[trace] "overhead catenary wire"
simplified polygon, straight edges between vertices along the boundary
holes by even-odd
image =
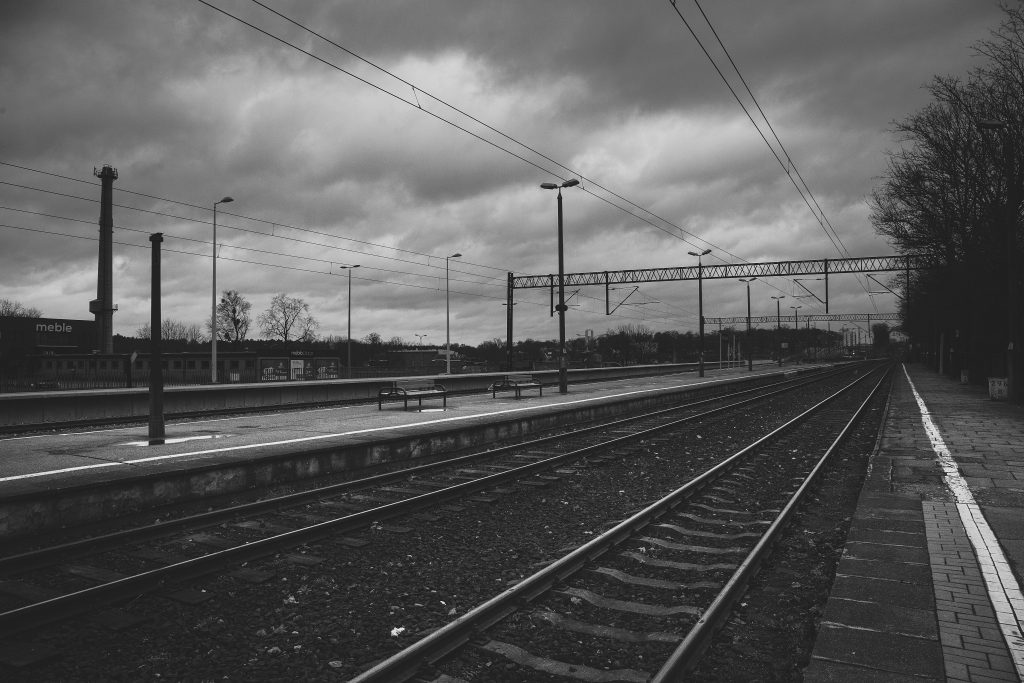
[[[267,262],[263,262],[218,255],[218,260],[222,260],[252,265],[256,265],[334,277],[348,277],[339,273],[327,272],[319,269],[303,268]],[[0,228],[17,230],[54,236],[65,237],[89,241],[98,241],[97,237],[60,232],[22,226],[0,223]],[[370,278],[360,275],[352,278],[359,280],[397,286],[436,291],[437,287]],[[210,258],[210,253],[201,253],[162,247],[162,251],[206,259]],[[503,301],[505,297],[491,296],[477,292],[458,291],[453,293],[473,297]],[[113,244],[142,249],[151,249],[151,245],[120,241],[115,240]],[[150,235],[150,231],[138,229],[122,228],[122,229]]]
[[[244,264],[261,266],[332,277],[349,277],[338,273],[324,272],[323,270],[306,268],[225,256],[218,256],[218,260]],[[98,237],[20,226],[0,222],[0,229],[9,229],[94,242],[98,242]],[[436,291],[436,287],[367,277],[359,275],[352,278],[364,282],[377,283],[424,290]],[[504,302],[504,297],[484,294],[475,291],[453,290],[452,294],[483,299],[489,299],[495,302]],[[173,254],[198,257],[205,259],[211,256],[207,253],[198,253],[165,246],[162,251]],[[113,244],[140,249],[151,249],[151,245],[114,240]],[[538,309],[548,308],[548,302],[522,299],[518,302]],[[142,229],[121,228],[132,232],[149,233]],[[626,319],[643,320],[640,316],[618,316]],[[67,219],[77,221],[82,219]],[[594,312],[595,317],[599,314]]]
[[[247,250],[265,254],[331,264],[338,263],[333,260],[241,246],[223,243],[221,247]],[[99,203],[97,199],[29,186],[0,181],[0,184],[7,184],[17,187],[95,203]],[[116,206],[145,213],[187,221],[209,224],[206,221],[167,213],[134,207],[127,205],[116,204]],[[0,206],[3,209],[92,225],[93,221],[62,216],[12,207]],[[374,270],[421,277],[438,277],[434,274],[409,272],[370,266],[366,266],[368,270]],[[213,244],[208,240],[185,237],[169,233],[165,233],[167,237],[205,244]],[[453,278],[454,281],[501,287],[506,285],[488,281],[482,282],[465,280],[461,278]],[[276,236],[281,239],[316,246],[332,246],[284,236]],[[264,233],[243,228],[233,228],[227,224],[225,227],[264,236],[269,236]],[[380,256],[380,258],[395,260],[421,265],[417,262],[391,257]],[[147,231],[121,226],[115,226],[119,229],[145,233]],[[436,287],[422,286],[426,289],[436,289]],[[303,269],[309,272],[319,272],[309,269]],[[472,275],[476,274],[452,270]],[[634,315],[633,319],[643,319]],[[247,262],[240,259],[232,259],[242,262]]]
[[[252,2],[301,29],[341,50],[393,78],[416,92],[423,94],[546,161],[557,166],[562,171],[554,173],[550,169],[471,130],[422,106],[416,98],[412,101],[324,58],[205,0],[196,1],[248,27],[329,67],[347,75],[480,141],[512,156],[535,168],[564,180],[569,179],[560,173],[566,172],[586,182],[580,189],[592,196],[691,246],[699,246],[647,218],[639,215],[590,190],[589,185],[597,187],[678,231],[740,261],[744,260],[726,249],[707,240],[609,190],[584,174],[540,152],[528,145],[471,115],[417,85],[366,59],[351,50],[256,0]]]
[[[679,8],[676,0],[669,0],[677,14],[739,105],[782,168],[804,202],[840,256],[850,257],[850,254],[837,231],[828,219],[817,200],[793,161],[791,156],[778,136],[731,55],[698,0],[693,0],[729,61],[768,128],[777,142],[785,160],[781,158],[763,132],[690,23],[683,15]],[[868,290],[861,278],[856,276],[857,281],[867,295]],[[803,190],[793,177],[794,172],[802,184]]]
[[[640,206],[628,199],[616,193],[601,185],[581,172],[565,165],[537,150],[529,145],[481,120],[473,115],[435,95],[430,92],[366,58],[348,48],[276,10],[267,6],[258,0],[249,0],[259,6],[290,23],[370,66],[384,73],[410,88],[414,92],[418,92],[423,94],[491,131],[550,162],[572,175],[577,177],[590,186],[594,186],[621,200],[651,216],[707,245],[712,247],[718,252],[732,257],[738,262],[747,263],[748,261],[728,250],[705,239]],[[815,216],[839,253],[849,257],[849,253],[835,229],[829,221],[801,175],[778,137],[750,89],[735,63],[729,55],[730,60],[747,90],[779,144],[794,170],[806,189],[808,195],[821,214],[820,218]],[[592,192],[585,186],[581,186],[582,190],[602,201],[674,237],[679,237],[666,230],[642,216],[637,215],[631,211],[614,203],[606,198]],[[487,140],[423,108],[418,98],[414,106],[419,109],[483,141],[495,146],[493,142]],[[389,91],[356,76],[360,80],[381,91],[386,93],[407,104],[413,106],[409,101]],[[766,279],[761,279],[760,285],[766,286],[782,293],[782,289]],[[748,112],[747,114],[770,149],[774,151],[771,145],[757,126]],[[708,23],[723,49],[728,52],[708,19]],[[822,222],[822,218],[835,235],[834,241]],[[814,210],[810,205],[797,185],[798,191],[814,215]],[[713,253],[712,257],[724,263],[727,262],[717,253]],[[716,69],[718,69],[710,55],[705,49],[705,53]],[[785,165],[776,153],[776,157],[785,170]],[[512,155],[525,161],[522,156],[509,152]],[[692,242],[682,239],[684,243],[695,246]],[[274,38],[291,46],[291,44],[279,38]],[[226,15],[234,17],[228,13],[214,7]],[[338,69],[344,73],[351,75],[345,69]],[[743,107],[742,103],[733,91],[734,96]],[[212,7],[204,0],[198,0],[202,3]],[[325,60],[314,56],[318,60],[328,64]],[[295,48],[307,54],[311,54],[300,48]],[[253,26],[243,20],[238,20],[247,25]],[[257,28],[255,29],[268,35],[265,31]],[[537,164],[527,161],[536,167],[540,168]],[[699,39],[694,35],[695,39],[700,43]],[[726,85],[732,89],[726,80]],[[557,176],[564,180],[568,178]],[[791,182],[795,183],[790,175]],[[703,16],[703,9],[700,8]]]
[[[548,161],[555,164],[560,168],[584,179],[589,185],[593,185],[639,209],[681,232],[690,236],[714,248],[717,252],[728,255],[741,262],[746,262],[746,260],[724,248],[694,234],[623,197],[609,190],[593,180],[527,145],[434,95],[428,91],[400,77],[320,34],[257,1],[253,0],[254,3],[321,39],[385,73],[408,86],[461,114]],[[546,168],[456,123],[422,107],[418,100],[414,103],[372,82],[305,49],[267,31],[235,15],[204,0],[196,0],[202,4],[249,27],[258,32],[308,56],[410,106],[414,106],[421,111],[473,137],[513,156],[541,170],[548,172]],[[633,216],[638,219],[692,246],[697,246],[660,226],[643,216],[638,216],[633,212],[599,195],[584,187],[584,191],[598,199]],[[252,219],[243,215],[224,211],[224,215],[259,221],[277,226],[286,227],[298,230],[308,230],[263,219]],[[177,201],[122,189],[120,190],[164,201]],[[330,246],[333,248],[354,253],[364,253],[354,250],[348,250],[342,247]],[[183,202],[177,203],[203,209],[209,208]],[[779,288],[769,282],[762,282],[777,291]],[[714,253],[712,257],[724,261],[719,253]],[[473,264],[481,267],[499,269],[495,267],[481,264]],[[420,254],[429,258],[439,258],[428,254]],[[374,245],[383,248],[392,248],[385,245]],[[135,210],[144,210],[131,207],[123,207]],[[266,234],[256,231],[252,231],[258,234]]]
[[[323,248],[328,248],[353,254],[405,263],[437,269],[442,267],[407,259],[361,251],[339,246],[310,241],[284,235],[272,234],[222,223],[220,227],[231,230]],[[211,225],[210,221],[117,203],[112,203],[114,207],[198,224]],[[15,187],[93,203],[100,203],[98,199],[87,197],[6,181],[0,181],[1,184]],[[481,275],[453,267],[451,271],[478,277],[488,277],[490,282],[482,282],[479,284],[492,284],[496,286],[504,286],[504,279]],[[261,219],[251,219],[243,215],[219,211],[218,213],[226,214],[234,217],[270,223]],[[208,208],[168,199],[156,198],[162,200],[202,209]],[[335,237],[327,233],[300,228],[292,228],[328,237]],[[394,272],[405,272],[411,275],[419,275],[436,278],[436,274],[412,273],[405,271],[390,271]],[[411,252],[428,258],[441,259],[439,256],[417,252]],[[476,266],[481,264],[464,261],[466,265]],[[274,223],[278,226],[288,228],[293,227],[280,223]],[[373,245],[390,250],[386,245]],[[502,270],[491,266],[481,266],[480,267]]]
[[[228,248],[242,249],[266,254],[298,259],[303,259],[316,262],[332,264],[338,262],[333,260],[294,254],[259,249],[223,243],[221,247]],[[93,198],[79,196],[47,189],[13,183],[5,181],[0,181],[0,184],[5,184],[24,189],[37,191],[94,203],[98,203],[100,201]],[[332,245],[327,245],[317,242],[279,235],[268,235],[262,232],[243,228],[235,227],[225,224],[221,224],[227,228],[263,236],[275,237],[284,240],[320,247],[332,247]],[[206,224],[210,224],[206,221],[173,214],[134,207],[129,205],[115,204],[115,206],[144,213],[186,221]],[[94,224],[91,220],[78,219],[61,216],[11,207],[0,207],[9,210],[38,215],[64,220],[70,220],[87,224]],[[421,277],[437,277],[437,274],[419,273],[369,266],[366,266],[368,270],[374,270]],[[490,280],[482,282],[465,280],[461,278],[453,278],[454,281],[505,288],[505,284]],[[212,241],[174,235],[170,233],[165,233],[169,237],[211,245]],[[418,262],[405,259],[369,254],[365,254],[371,256],[377,256],[384,259],[393,260],[409,263],[416,265],[423,265]],[[454,269],[453,267],[452,272],[460,272],[464,274],[476,276],[476,274]],[[120,229],[133,230],[122,226],[116,226]],[[352,253],[352,250],[340,248],[343,251]],[[423,286],[427,289],[431,289],[431,287]],[[812,306],[818,308],[817,303]],[[24,170],[36,170],[27,168]],[[180,203],[187,205],[184,201]],[[196,208],[206,208],[200,206]],[[146,231],[136,230],[140,232]]]
[[[369,246],[417,255],[430,259],[442,259],[436,255],[332,234],[273,221],[225,211],[221,209],[218,213],[259,223],[364,244]],[[314,245],[377,258],[392,260],[435,268],[441,267],[412,260],[319,243],[307,242]],[[114,207],[191,222],[209,225],[210,221],[136,207],[129,205],[114,203]],[[212,211],[211,207],[134,191],[119,187],[115,191],[128,193],[148,198],[207,211]],[[0,184],[96,203],[100,203],[98,199],[76,195],[0,180]],[[84,180],[37,169],[0,161],[1,165],[86,184],[98,188],[99,184]],[[296,238],[223,224],[225,228],[272,238],[300,242],[304,241]],[[504,272],[508,269],[463,260],[462,264]]]
[[[787,161],[799,179],[818,211],[819,221],[823,220],[837,240],[842,250],[841,254],[846,256],[850,255],[838,232],[829,220],[827,216],[815,197],[775,130],[736,63],[698,0],[693,0],[719,45],[722,49],[764,121],[785,156]]]
[[[608,190],[583,174],[537,151],[532,147],[467,113],[417,85],[368,60],[351,50],[256,0],[250,1],[306,32],[324,41],[395,79],[415,92],[424,94],[454,111],[477,123],[586,182],[581,188],[586,193],[689,245],[701,248],[649,219],[615,203],[609,199],[591,191],[588,186],[593,185],[639,209],[660,221],[714,249],[717,253],[712,254],[712,258],[726,263],[720,254],[726,254],[739,262],[748,263],[745,259],[724,248],[688,231],[666,219]],[[550,172],[544,166],[498,144],[441,115],[424,108],[416,96],[411,101],[291,42],[204,0],[196,0],[202,4],[274,40],[359,81],[462,132],[545,172]],[[780,292],[784,291],[766,278],[760,284]],[[564,181],[568,178],[558,173],[552,173]]]
[[[837,241],[838,235],[834,235],[826,228],[821,216],[816,213],[806,195],[812,195],[807,187],[806,191],[799,186],[787,166],[787,162],[795,168],[790,155],[785,149],[784,145],[775,137],[783,154],[786,158],[785,162],[768,139],[738,94],[704,44],[689,21],[684,16],[679,8],[676,0],[668,0],[676,13],[711,64],[720,78],[741,108],[782,168],[804,202],[808,207],[838,253],[844,255],[845,247],[840,247],[841,243]],[[724,45],[701,7],[701,12],[722,48],[726,53],[734,69],[746,88],[746,83]],[[758,103],[757,108],[765,122],[769,121]],[[748,86],[747,91],[751,98],[757,103]],[[769,123],[769,128],[774,132]]]
[[[218,243],[218,247],[248,251],[269,255],[277,256],[333,265],[343,265],[339,261],[307,255],[292,254],[253,247],[224,243]],[[22,209],[4,205],[0,205],[0,210],[6,210],[55,219],[92,225],[96,221]],[[384,268],[366,265],[361,267],[367,270],[419,277],[434,278],[438,276],[431,273],[417,273]],[[212,240],[203,239],[183,236],[164,231],[164,239],[175,239],[213,246]],[[451,277],[450,281],[471,284],[505,288],[504,285],[490,282]],[[114,229],[150,235],[151,230],[129,227],[122,225],[114,225]],[[221,256],[218,250],[218,259],[226,257]],[[210,259],[210,254],[206,253],[205,257]],[[429,289],[436,289],[436,287],[423,287]],[[453,269],[452,272],[464,272]],[[200,257],[204,254],[195,254]]]
[[[514,138],[503,133],[497,129],[471,116],[460,109],[449,104],[443,100],[431,94],[427,91],[391,73],[386,70],[382,70],[386,73],[399,80],[407,85],[414,90],[414,93],[418,93],[423,94],[446,106],[451,107],[455,111],[457,111],[491,130],[513,142],[524,147],[524,149],[528,149],[532,153],[536,154],[549,161],[557,165],[561,168],[569,172],[573,172],[572,169],[562,165],[551,158],[544,155],[531,147],[527,146]],[[421,110],[426,111],[421,104],[418,99],[415,104],[405,99],[367,81],[363,79],[358,76],[351,73],[318,57],[307,51],[303,50],[292,44],[275,37],[271,35],[273,37],[277,40],[283,42],[293,48],[298,49],[303,52],[310,56],[331,66],[339,70],[360,80],[369,85],[395,97],[411,106],[415,106]],[[298,23],[271,9],[262,3],[253,1],[260,6],[269,11],[271,11],[280,16],[286,19],[296,25],[310,32],[310,33],[319,37],[322,39],[327,41],[339,48],[347,52],[368,63],[373,64],[366,60],[336,43],[305,27]],[[302,228],[297,228],[272,221],[260,219],[256,219],[244,216],[240,214],[236,214],[228,212],[222,210],[224,215],[233,216],[249,220],[258,220],[268,224],[279,225],[279,226],[297,230],[306,230]],[[613,193],[597,183],[597,182],[587,178],[581,174],[576,174],[580,176],[587,180],[589,184],[599,188],[605,191],[639,209],[643,211],[647,211],[639,206],[622,197]],[[455,126],[475,137],[495,146],[494,143],[487,140],[464,128],[459,126],[453,122],[449,122],[445,119],[443,117],[439,117],[435,114],[431,112],[427,112],[427,113]],[[706,244],[713,246],[724,254],[734,255],[727,251],[715,245],[692,233],[688,233],[696,239],[700,240]],[[512,152],[502,147],[498,146],[498,148],[520,158],[538,168],[543,168],[542,166],[535,163],[533,163],[519,155],[516,155]],[[686,232],[682,227],[676,226],[670,222],[665,219],[663,219],[655,214],[651,213],[650,215],[654,216],[659,220],[663,220],[666,224],[671,225],[682,232]],[[144,193],[139,193],[133,192],[133,194],[138,194],[138,195],[152,198],[165,201],[174,201],[172,200],[165,200],[164,198],[156,197],[153,195],[148,195]],[[203,2],[201,3],[210,7],[227,15],[237,19],[237,17],[234,17],[228,13],[223,11],[207,2]],[[209,210],[209,207],[201,206],[184,202],[178,202],[184,205],[200,208],[205,210]],[[617,206],[612,202],[606,198],[598,197],[601,200],[613,205],[622,210],[627,210],[622,207]],[[485,265],[481,264],[473,264],[479,266],[483,268],[492,268],[496,270],[502,270],[502,269],[492,266]],[[418,252],[408,252],[411,253],[416,253],[425,257],[430,258],[440,258],[430,254],[421,254]],[[385,245],[372,245],[377,247],[389,249],[397,249],[396,247],[392,247]],[[321,246],[330,246],[328,247],[341,250],[346,250],[342,247],[338,247],[331,245],[318,245]],[[264,33],[268,33],[246,22],[239,20],[257,30],[259,30]],[[328,235],[329,236],[333,238],[342,239],[351,239],[335,235]],[[226,225],[224,227],[229,229],[233,229],[244,230],[244,229]],[[390,258],[374,254],[369,254],[369,255],[380,258]],[[717,253],[713,256],[721,261],[721,258]],[[123,191],[132,192],[131,190],[125,190],[122,188],[118,188],[119,191]],[[265,234],[258,231],[250,231],[256,234]],[[351,250],[347,250],[353,253],[364,253]],[[133,207],[125,207],[135,210],[143,210],[141,209],[136,209]],[[169,214],[161,214],[158,212],[153,212],[159,215],[171,215]],[[745,261],[738,257],[734,257],[739,261]],[[306,242],[310,244],[317,245],[317,243],[313,242]],[[630,210],[626,212],[636,216]],[[768,283],[762,283],[772,287],[774,286]],[[421,265],[419,263],[411,261],[408,262],[413,263],[417,263],[417,265]],[[294,241],[302,242],[302,240],[296,240]],[[381,68],[374,65],[372,65],[376,68]],[[316,233],[319,234],[323,234],[327,235],[326,233]],[[186,220],[195,220],[193,219],[183,219]],[[811,199],[813,200],[813,195],[811,195]],[[202,223],[206,221],[197,221]],[[366,242],[365,244],[374,244]],[[642,220],[646,220],[645,219],[638,217]],[[309,231],[315,233],[317,231]],[[355,240],[353,241],[359,242],[359,240]],[[817,204],[816,199],[814,204]],[[399,250],[402,251],[409,251],[407,250]],[[80,180],[79,180],[79,182],[85,182]],[[53,175],[58,175],[56,174],[50,174]],[[402,272],[400,271],[394,271],[397,272]],[[757,107],[760,109],[760,106]],[[778,139],[778,136],[775,137]],[[799,175],[799,171],[797,174]],[[749,86],[748,91],[749,93]],[[654,225],[653,223],[650,224]],[[769,126],[770,129],[770,123]]]

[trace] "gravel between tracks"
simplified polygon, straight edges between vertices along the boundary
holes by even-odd
[[[58,654],[28,667],[0,669],[0,677],[11,681],[268,680],[342,681],[447,622],[677,486],[706,465],[745,442],[746,437],[783,421],[777,406],[746,419],[730,418],[729,430],[705,426],[691,428],[685,437],[649,441],[621,453],[615,463],[564,476],[542,488],[516,486],[493,502],[465,502],[463,509],[434,512],[435,518],[410,519],[372,528],[359,535],[371,543],[361,549],[330,541],[300,550],[307,563],[281,556],[253,567],[274,572],[272,579],[255,585],[227,575],[192,585],[207,600],[196,606],[157,596],[145,596],[123,607],[123,613],[146,617],[145,621],[118,629],[98,625],[96,618],[62,625],[20,638],[36,647],[53,647]],[[845,458],[828,476],[818,499],[802,515],[714,646],[695,680],[798,680],[813,641],[817,610],[824,603],[861,481],[866,453]]]

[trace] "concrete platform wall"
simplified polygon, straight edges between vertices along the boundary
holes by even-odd
[[[152,464],[112,476],[108,470],[83,474],[72,482],[6,496],[0,501],[0,539],[13,538],[142,511],[165,505],[254,490],[331,474],[347,477],[363,476],[379,467],[430,461],[487,444],[520,440],[570,424],[575,425],[612,420],[632,412],[657,410],[684,400],[716,395],[736,385],[753,387],[771,384],[798,371],[778,372],[739,377],[727,381],[664,392],[651,392],[628,399],[610,398],[583,405],[551,406],[540,412],[526,415],[518,414],[455,427],[440,425],[395,428],[401,434],[374,440],[350,439],[326,446],[267,454],[256,458],[231,456],[205,465]]]

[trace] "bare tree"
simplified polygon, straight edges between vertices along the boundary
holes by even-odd
[[[228,341],[241,342],[246,338],[252,322],[251,313],[252,304],[236,290],[225,290],[216,310],[218,334],[220,338]],[[207,333],[212,333],[212,325],[208,321],[205,326]]]
[[[291,341],[314,341],[319,324],[309,311],[309,305],[301,298],[290,297],[283,293],[279,293],[272,300],[267,310],[259,316],[258,323],[264,335],[272,339],[279,339],[286,345]]]
[[[161,339],[171,341],[182,341],[188,343],[201,343],[207,341],[207,337],[203,334],[201,325],[194,323],[187,323],[172,319],[162,319],[161,324]],[[141,339],[151,339],[151,328],[150,323],[144,323],[136,332],[136,336]]]
[[[652,355],[656,353],[657,347],[652,330],[643,324],[633,323],[624,323],[602,335],[605,345],[618,352],[623,360],[633,362],[645,362]]]
[[[17,317],[40,318],[44,316],[41,310],[33,307],[26,307],[19,302],[4,298],[0,300],[0,317]]]
[[[895,125],[901,146],[890,154],[887,173],[871,197],[872,219],[876,232],[890,238],[899,252],[918,255],[929,268],[910,277],[902,275],[904,327],[918,348],[952,374],[966,371],[978,378],[1003,372],[1008,339],[1020,338],[1020,315],[1014,320],[1012,312],[1020,307],[1021,271],[1014,265],[1021,261],[1022,215],[1024,208],[1024,8],[1003,7],[1006,17],[990,39],[979,42],[974,49],[985,61],[966,78],[936,77],[928,87],[934,101]]]
[[[198,344],[203,343],[209,339],[204,333],[201,324],[190,323],[185,325],[184,329],[182,331],[182,337],[188,344]]]

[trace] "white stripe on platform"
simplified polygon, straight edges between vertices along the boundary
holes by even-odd
[[[712,384],[712,379],[700,382],[653,388],[649,388],[560,402],[556,404],[525,406],[476,414],[442,418],[401,425],[391,425],[334,433],[322,434],[270,442],[266,442],[147,457],[121,461],[115,461],[1,477],[0,483],[30,479],[104,467],[127,466],[138,464],[269,447],[295,444],[411,427],[419,427],[489,417],[505,415],[512,413],[536,411],[556,405],[563,406],[588,403],[601,400],[624,398],[639,394],[661,393]]]
[[[1018,677],[1024,682],[1024,597],[995,535],[984,517],[948,448],[923,399],[917,390],[904,365],[903,369],[922,416],[922,423],[945,474],[945,482],[957,501],[957,509],[975,552],[998,623],[1014,663]]]

